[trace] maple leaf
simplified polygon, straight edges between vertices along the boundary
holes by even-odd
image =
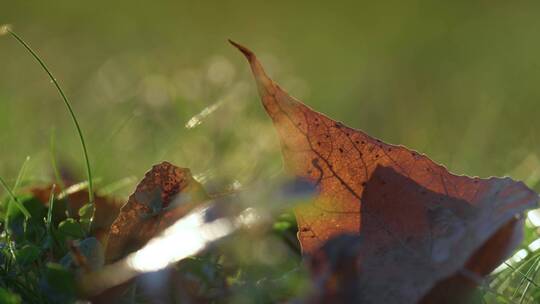
[[[507,178],[495,178],[483,179],[451,174],[441,165],[435,163],[424,155],[401,146],[386,144],[359,130],[350,128],[317,112],[290,96],[268,77],[253,52],[242,45],[229,41],[244,54],[251,66],[265,110],[271,118],[279,135],[286,169],[297,176],[311,180],[318,187],[318,197],[311,203],[296,207],[295,212],[299,228],[298,237],[304,254],[313,256],[312,265],[315,281],[322,288],[316,288],[317,295],[312,302],[339,301],[354,301],[370,303],[414,303],[423,298],[438,281],[466,274],[474,278],[488,274],[518,244],[523,220],[515,217],[524,211],[537,205],[538,195],[523,184]]]
[[[206,193],[200,184],[194,180],[189,169],[177,167],[167,162],[161,162],[146,173],[144,178],[137,186],[135,191],[129,198],[127,203],[122,207],[118,216],[111,226],[107,243],[106,254],[106,262],[112,262],[131,252],[140,248],[153,237],[178,220],[199,204],[208,198]]]

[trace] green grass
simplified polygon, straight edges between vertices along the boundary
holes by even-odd
[[[25,216],[25,217],[30,218],[31,216],[27,209],[23,206],[4,180],[4,179],[0,177],[0,183],[5,190],[8,194],[10,199],[6,204],[8,204],[12,202],[17,206]],[[21,179],[18,176],[15,186],[12,188],[16,189],[18,185],[18,184]]]

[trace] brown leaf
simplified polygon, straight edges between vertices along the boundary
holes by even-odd
[[[321,302],[332,299],[323,296],[340,295],[342,300],[365,302],[390,303],[395,302],[410,303],[417,302],[439,281],[455,274],[469,271],[476,275],[488,274],[519,242],[522,220],[514,220],[516,215],[537,204],[538,195],[522,183],[506,178],[479,179],[451,174],[442,166],[433,162],[426,156],[401,146],[386,144],[358,130],[352,129],[317,112],[290,96],[268,77],[252,51],[231,41],[247,57],[256,80],[263,105],[278,131],[286,169],[293,174],[313,181],[318,186],[319,196],[312,203],[295,208],[303,254],[314,254],[318,259],[313,265],[316,279],[324,288],[319,289]],[[342,234],[355,235],[354,241],[340,238],[334,243],[325,243]],[[469,258],[482,255],[482,260],[475,259],[473,264],[468,264]],[[488,241],[495,235],[496,246],[490,246]],[[511,233],[496,234],[502,228]],[[336,256],[343,257],[333,262]],[[479,250],[485,247],[491,251]]]
[[[176,167],[166,161],[152,167],[150,171],[146,173],[144,178],[138,185],[135,191],[129,198],[127,203],[121,208],[120,213],[112,225],[110,230],[106,252],[106,263],[115,261],[123,256],[140,248],[153,237],[178,220],[200,203],[208,198],[200,183],[194,180],[189,169]]]

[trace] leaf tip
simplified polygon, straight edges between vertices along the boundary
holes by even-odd
[[[251,50],[244,46],[230,39],[228,39],[228,42],[235,47],[241,52],[242,52],[247,59],[251,62],[255,57],[254,53]]]
[[[266,95],[266,93],[274,88],[274,84],[272,80],[267,76],[265,71],[261,64],[255,55],[251,50],[244,46],[228,38],[229,43],[235,47],[245,56],[249,63],[251,67],[253,73],[258,84],[258,88],[261,95],[262,96]]]

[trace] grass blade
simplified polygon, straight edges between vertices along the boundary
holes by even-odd
[[[31,216],[29,212],[20,202],[3,179],[0,176],[0,183],[2,186],[6,191],[10,197],[13,203],[17,206],[27,219],[30,218],[31,218]]]
[[[0,177],[0,182],[10,196],[7,202],[8,207],[12,200],[14,201],[16,205],[27,218],[31,217],[29,212],[28,211],[18,200],[13,193],[17,190],[24,177],[28,163],[30,159],[30,156],[27,156],[23,162],[20,169],[18,174],[14,185],[12,189],[9,189],[6,182],[2,179]]]
[[[94,204],[94,196],[92,178],[91,168],[86,145],[82,131],[79,123],[69,100],[61,87],[58,82],[44,62],[30,46],[18,35],[14,32],[8,27],[5,27],[3,30],[5,31],[18,41],[32,56],[39,64],[47,74],[52,82],[59,93],[71,117],[74,124],[80,140],[83,152],[83,156],[85,161],[86,167],[86,171],[88,180],[89,196],[89,203]]]
[[[51,190],[49,198],[49,203],[48,201],[49,207],[48,205],[47,221],[46,225],[47,227],[47,233],[49,233],[51,232],[52,222],[52,216],[54,205],[54,198],[55,194],[56,186],[54,183],[51,188]]]
[[[54,128],[51,132],[50,141],[50,145],[51,163],[52,167],[55,177],[56,180],[61,189],[65,189],[65,186],[58,167],[56,160],[56,140],[55,131]]]

